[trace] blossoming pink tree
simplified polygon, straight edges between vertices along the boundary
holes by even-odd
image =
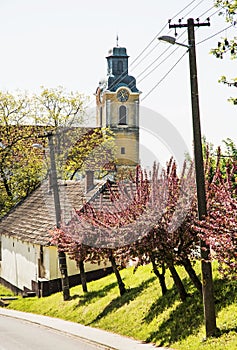
[[[62,224],[60,232],[54,232],[54,243],[62,246],[71,257],[77,260],[96,262],[106,259],[110,261],[117,278],[121,295],[126,291],[117,268],[117,264],[124,266],[131,259],[136,259],[138,265],[151,262],[155,273],[159,279],[163,294],[166,292],[165,277],[165,269],[169,268],[182,300],[187,296],[181,280],[175,268],[176,263],[184,265],[196,287],[201,291],[201,284],[195,273],[189,258],[193,250],[198,243],[197,235],[190,231],[188,224],[196,213],[193,205],[195,184],[193,178],[193,167],[188,168],[184,165],[181,176],[177,176],[177,168],[175,163],[172,159],[167,165],[166,170],[160,170],[155,164],[152,172],[149,176],[138,166],[134,180],[118,182],[115,187],[108,186],[107,190],[110,195],[110,201],[100,205],[98,210],[94,204],[86,203],[83,209],[75,212],[69,224]],[[161,266],[161,272],[158,271]]]
[[[199,235],[201,239],[205,240],[207,244],[211,246],[211,254],[210,258],[218,260],[219,264],[219,269],[223,276],[237,279],[237,164],[236,160],[229,158],[227,164],[223,167],[221,160],[221,154],[219,148],[216,169],[211,181],[207,185],[207,201],[208,215],[205,221],[195,222],[194,229]]]

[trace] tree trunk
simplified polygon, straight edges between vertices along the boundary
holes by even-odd
[[[7,179],[3,170],[1,168],[1,175],[5,189],[8,197],[10,197],[12,199],[13,196],[9,186],[8,183]]]
[[[80,272],[81,281],[83,292],[87,293],[86,292],[88,291],[87,286],[86,276],[84,266],[84,261],[82,260],[80,260],[78,264]]]
[[[201,295],[202,295],[202,284],[197,275],[196,274],[195,270],[194,270],[190,261],[187,257],[186,259],[183,260],[182,263],[191,280],[195,286],[198,290]]]
[[[169,265],[169,269],[171,273],[173,279],[176,287],[178,290],[180,297],[182,301],[185,301],[188,295],[186,292],[181,279],[180,278],[174,266],[174,265],[170,266]]]
[[[154,256],[152,255],[151,254],[151,259],[153,270],[156,276],[158,277],[159,281],[162,290],[162,294],[164,297],[165,293],[166,295],[167,289],[165,281],[165,268],[163,263],[162,268],[162,273],[160,273],[155,262]]]
[[[121,297],[126,291],[125,286],[125,284],[123,282],[118,269],[117,268],[116,262],[114,257],[112,253],[111,254],[109,257],[109,259],[111,263],[113,271],[114,272],[117,279],[118,284],[120,292]]]

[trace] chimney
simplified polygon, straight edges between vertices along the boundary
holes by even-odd
[[[92,170],[88,170],[86,171],[85,180],[85,190],[87,194],[89,191],[93,189],[94,185],[94,172]]]

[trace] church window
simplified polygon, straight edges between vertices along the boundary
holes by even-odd
[[[121,154],[125,154],[125,147],[121,147]]]
[[[117,64],[117,74],[122,74],[123,70],[123,63],[120,59]]]
[[[123,105],[119,107],[119,125],[126,125],[127,123],[127,108]]]

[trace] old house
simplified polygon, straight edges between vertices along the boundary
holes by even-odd
[[[0,283],[10,288],[17,293],[33,291],[40,296],[45,296],[61,290],[60,272],[58,266],[58,259],[57,248],[50,243],[50,230],[55,227],[55,214],[53,193],[46,180],[29,196],[25,200],[10,211],[8,215],[3,218],[0,224],[1,253],[0,258]],[[60,181],[58,183],[62,215],[65,220],[69,220],[72,212],[74,208],[80,209],[83,202],[99,193],[104,182],[97,183],[93,189],[88,192],[85,191],[85,181]],[[67,258],[68,273],[70,286],[72,286],[80,283],[80,277],[78,268],[76,262]],[[87,273],[87,279],[98,278],[104,275],[110,271],[108,267],[86,264],[85,269]]]

